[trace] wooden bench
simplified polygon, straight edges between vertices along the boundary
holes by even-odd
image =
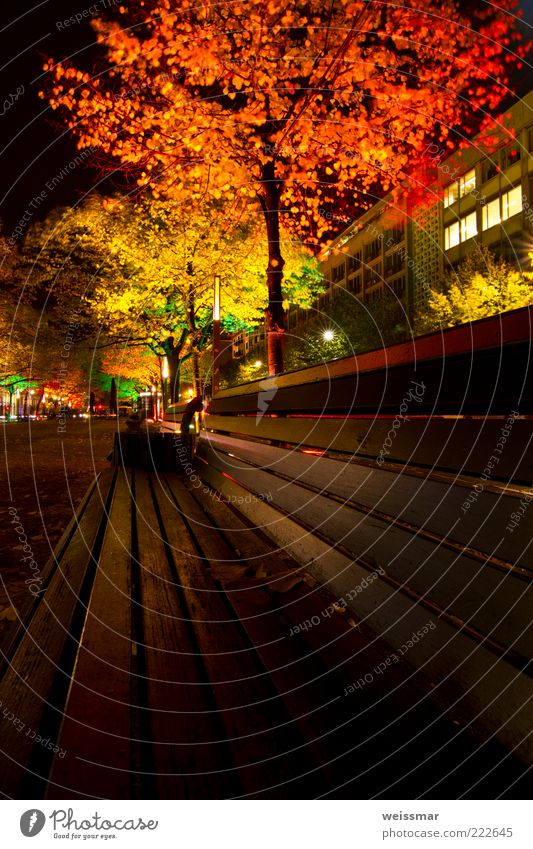
[[[157,422],[129,419],[126,423],[126,429],[115,434],[112,461],[115,466],[125,466],[162,471],[174,471],[185,475],[190,468],[196,450],[200,429],[203,401],[201,397],[196,397],[187,402],[182,402],[171,405],[161,421]]]
[[[533,396],[528,368],[531,346],[531,309],[525,309],[382,350],[222,391],[210,404],[198,452],[200,478],[223,495],[246,520],[307,569],[350,610],[355,619],[388,643],[390,653],[397,653],[429,622],[430,630],[411,645],[403,656],[417,682],[454,721],[470,728],[480,742],[495,739],[530,765],[533,756],[531,735],[533,630],[532,481]]]
[[[42,575],[45,592],[18,612],[19,619],[2,648],[0,672],[0,788],[5,796],[19,798],[393,798],[522,797],[530,761],[528,707],[531,696],[529,515],[526,510],[510,533],[504,526],[525,495],[529,471],[524,452],[531,438],[531,392],[514,397],[521,375],[510,376],[509,348],[523,352],[519,320],[511,313],[510,324],[475,325],[468,331],[498,374],[493,335],[498,331],[507,395],[496,417],[466,418],[449,412],[434,417],[434,381],[443,380],[441,355],[431,363],[431,343],[423,339],[410,366],[404,350],[381,353],[402,374],[380,375],[378,354],[224,392],[211,403],[194,468],[182,474],[119,464],[97,478]],[[386,459],[376,461],[411,378],[428,386],[420,402],[413,399]],[[441,345],[457,375],[466,367],[453,361],[461,342],[453,331]],[[510,430],[499,461],[484,479],[480,478],[503,429]],[[377,380],[385,390],[378,417],[359,412],[367,409]],[[362,388],[343,413],[349,384]],[[477,385],[476,403],[467,396],[468,408],[481,410]]]
[[[459,788],[489,795],[520,791],[522,766],[496,743],[480,753],[468,735],[444,719],[409,677],[409,669],[403,660],[382,675],[376,671],[387,667],[389,649],[359,625],[295,560],[250,526],[234,508],[192,479],[135,468],[114,468],[98,477],[45,571],[45,593],[28,606],[3,648],[0,675],[0,788],[4,796],[18,798],[344,798],[433,796],[455,798]],[[368,686],[354,690],[353,683],[370,678]]]

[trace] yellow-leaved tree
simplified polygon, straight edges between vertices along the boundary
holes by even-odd
[[[459,265],[457,269],[447,274],[442,281],[434,286],[429,293],[426,303],[415,317],[415,329],[418,334],[465,323],[533,304],[533,273],[529,270],[525,271],[496,256],[484,246],[478,246],[476,250]],[[533,262],[533,253],[528,256]]]
[[[328,228],[324,207],[337,216],[365,205],[367,192],[377,188],[381,193],[397,181],[406,165],[414,168],[429,139],[454,146],[450,129],[459,128],[460,136],[479,127],[507,92],[507,67],[516,67],[519,35],[513,12],[518,0],[500,0],[498,4],[432,0],[397,4],[356,0],[306,0],[249,0],[242,2],[193,3],[188,0],[144,0],[104,12],[108,19],[92,19],[101,49],[93,73],[66,62],[47,62],[50,78],[46,94],[53,108],[62,111],[80,146],[98,148],[109,167],[141,187],[151,185],[176,198],[250,199],[263,219],[268,243],[268,261],[265,266],[269,296],[267,313],[269,373],[282,371],[284,318],[282,289],[286,260],[281,243],[280,219],[306,239],[320,237]]]
[[[179,400],[179,376],[184,362],[191,361],[195,391],[200,392],[199,356],[211,340],[214,278],[216,274],[222,279],[221,314],[223,330],[232,331],[253,327],[261,318],[269,298],[261,280],[269,249],[258,221],[241,206],[239,215],[225,215],[211,204],[180,204],[146,194],[136,203],[124,197],[106,198],[92,196],[76,208],[53,213],[48,220],[31,229],[24,245],[26,262],[31,265],[34,288],[43,287],[50,304],[57,304],[59,314],[75,309],[83,321],[83,334],[93,336],[96,346],[147,347],[158,357],[168,357],[172,400]],[[283,293],[286,301],[308,307],[323,285],[317,262],[298,241],[284,238],[284,248],[288,259]]]

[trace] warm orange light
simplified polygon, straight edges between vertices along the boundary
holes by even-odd
[[[215,275],[214,280],[214,292],[213,315],[213,321],[220,321],[220,275]]]

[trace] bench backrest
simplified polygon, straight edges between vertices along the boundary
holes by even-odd
[[[471,718],[484,735],[493,733],[528,757],[526,703],[533,694],[529,661],[533,652],[531,539],[533,522],[531,449],[533,398],[528,370],[531,342],[531,310],[525,309],[374,352],[225,390],[210,402],[197,455],[204,480],[326,584],[346,607],[391,645],[391,664],[400,652],[433,688],[435,698],[447,709]]]

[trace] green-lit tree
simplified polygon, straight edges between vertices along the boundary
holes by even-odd
[[[80,313],[80,335],[92,334],[97,346],[123,346],[149,348],[155,356],[168,358],[173,401],[179,398],[179,377],[186,362],[192,366],[195,389],[200,392],[199,355],[208,346],[211,336],[214,274],[222,278],[222,328],[227,331],[249,328],[258,321],[267,303],[267,293],[262,284],[262,272],[268,251],[262,232],[253,218],[241,216],[241,221],[225,220],[212,205],[182,205],[147,196],[137,204],[123,198],[105,199],[92,197],[76,209],[58,213],[32,231],[24,246],[24,257],[32,263],[30,277],[37,292],[44,294],[58,316],[69,310]],[[288,301],[307,305],[322,286],[317,262],[304,250],[299,241],[284,241],[288,262],[284,295]]]
[[[322,208],[341,214],[365,204],[368,190],[386,191],[406,167],[414,167],[428,139],[450,145],[450,128],[459,127],[462,134],[477,127],[507,93],[508,68],[517,64],[516,0],[501,0],[498,4],[432,0],[421,3],[382,3],[363,0],[306,0],[250,0],[243,2],[192,3],[187,0],[144,0],[110,13],[111,20],[92,19],[102,47],[94,74],[66,62],[49,61],[50,80],[47,94],[53,107],[61,110],[82,147],[93,146],[105,154],[106,164],[140,186],[154,185],[174,198],[250,199],[263,218],[268,244],[266,274],[269,296],[266,317],[270,374],[282,371],[284,254],[281,246],[280,215],[304,238],[319,238],[328,227]]]

